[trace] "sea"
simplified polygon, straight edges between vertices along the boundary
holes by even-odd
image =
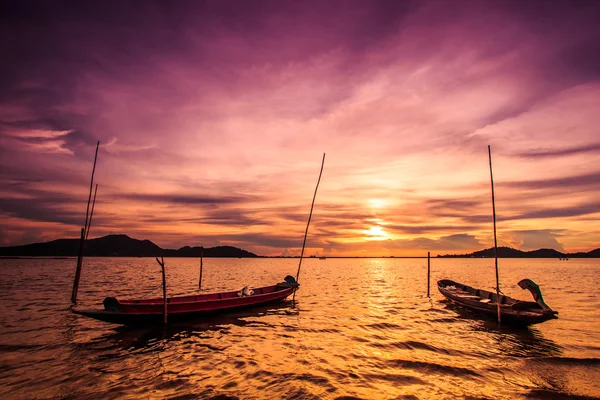
[[[491,291],[496,282],[493,259],[431,259],[430,297],[427,293],[427,259],[382,258],[303,259],[296,296],[278,304],[164,327],[129,328],[98,321],[70,313],[70,299],[76,263],[75,259],[0,259],[0,399],[469,399],[600,399],[600,259],[499,259],[500,289],[507,295],[529,301],[531,294],[518,288],[517,281],[529,277],[541,287],[546,304],[559,312],[559,318],[521,330],[479,318],[446,302],[437,289],[436,282],[445,278]],[[274,284],[297,272],[298,259],[262,258],[252,259],[204,258],[202,290],[198,289],[199,259],[186,258],[165,259],[168,296],[214,292]],[[101,308],[104,297],[133,298],[162,296],[160,267],[153,258],[86,258],[84,262],[78,296],[78,308]]]

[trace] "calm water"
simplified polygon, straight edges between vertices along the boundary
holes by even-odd
[[[0,398],[13,399],[211,398],[382,399],[413,398],[561,398],[568,395],[600,397],[600,260],[499,260],[503,293],[528,300],[530,295],[515,285],[522,278],[529,277],[541,286],[547,304],[560,311],[560,318],[525,330],[510,329],[462,315],[446,303],[433,285],[439,279],[448,278],[485,289],[494,286],[493,260],[432,260],[432,298],[426,298],[426,259],[329,259],[304,261],[296,301],[219,318],[165,328],[142,329],[122,328],[69,313],[69,299],[76,260],[0,260]],[[79,294],[81,307],[98,308],[105,296],[131,297],[160,296],[160,268],[153,259],[86,259]],[[210,292],[276,283],[288,274],[295,274],[297,261],[277,259],[205,259],[204,285]],[[192,293],[197,288],[198,259],[166,259],[169,295]]]

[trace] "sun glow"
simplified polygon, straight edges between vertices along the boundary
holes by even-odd
[[[370,208],[384,208],[386,205],[387,207],[388,202],[387,200],[379,199],[369,199],[368,202]]]
[[[380,226],[372,226],[371,228],[363,232],[367,235],[368,235],[367,240],[387,240],[391,238],[389,234]]]

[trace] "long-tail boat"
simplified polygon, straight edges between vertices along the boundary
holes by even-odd
[[[500,296],[500,310],[502,322],[507,324],[525,326],[541,323],[552,319],[556,319],[558,312],[551,309],[544,301],[539,286],[529,279],[523,279],[517,284],[523,289],[528,289],[532,294],[535,301],[525,301],[519,300],[503,295]],[[438,281],[438,289],[447,299],[460,306],[476,313],[485,315],[495,319],[497,316],[497,294],[484,290],[478,289],[449,280],[446,279]]]
[[[284,281],[275,285],[253,288],[245,287],[239,291],[231,291],[218,293],[181,296],[167,298],[164,257],[156,260],[162,269],[162,280],[163,294],[162,298],[128,300],[119,300],[113,297],[108,297],[103,300],[104,309],[83,310],[76,308],[77,295],[83,259],[85,241],[88,235],[92,220],[88,216],[97,157],[100,142],[98,142],[93,165],[85,224],[81,231],[79,252],[71,300],[71,312],[106,322],[128,325],[153,324],[160,323],[167,324],[167,320],[183,320],[214,313],[223,313],[284,300],[289,296],[295,293],[299,286],[298,280],[310,222],[318,188],[323,170],[325,158],[324,153],[319,175],[312,202],[299,261],[296,278],[289,275],[285,277]],[[202,254],[201,252],[200,265],[199,290],[202,282]],[[96,196],[94,193],[94,205]]]
[[[299,285],[292,276],[287,276],[283,282],[270,286],[251,288],[246,287],[239,291],[192,295],[167,298],[167,310],[169,321],[180,321],[208,315],[227,312],[282,301],[296,291]],[[138,300],[119,300],[113,297],[108,297],[103,300],[104,309],[81,310],[74,308],[72,312],[106,322],[127,325],[138,325],[159,324],[163,322],[164,312],[164,298],[157,298]]]
[[[494,184],[492,165],[491,146],[488,145],[488,149],[493,219],[494,249],[496,284],[495,293],[475,288],[446,279],[438,281],[438,290],[449,300],[467,309],[486,316],[495,316],[499,324],[503,322],[510,324],[525,326],[540,323],[557,317],[558,312],[553,310],[544,303],[539,286],[529,279],[523,279],[517,284],[523,289],[528,289],[533,295],[535,302],[517,300],[501,294],[499,282],[497,234],[496,229],[496,216]]]

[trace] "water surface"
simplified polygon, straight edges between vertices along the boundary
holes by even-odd
[[[600,260],[500,260],[500,280],[504,294],[528,300],[530,295],[515,285],[521,278],[531,278],[541,286],[546,302],[560,313],[558,319],[526,329],[499,328],[495,322],[480,320],[447,304],[434,286],[437,280],[445,278],[490,290],[495,284],[493,260],[473,259],[433,259],[431,298],[427,298],[426,259],[304,259],[297,299],[276,305],[164,328],[124,328],[69,313],[69,303],[75,260],[28,260],[0,260],[0,398],[21,399],[233,398],[248,399],[277,398],[313,399],[360,398],[368,399],[427,398],[556,398],[567,396],[600,397],[600,302],[598,295]],[[80,307],[97,309],[106,295],[122,298],[161,296],[161,269],[152,258],[90,258],[85,261],[79,294]],[[206,291],[238,290],[247,285],[260,286],[279,282],[287,274],[296,275],[297,259],[205,259],[203,285]],[[197,293],[198,259],[166,259],[169,295]]]

